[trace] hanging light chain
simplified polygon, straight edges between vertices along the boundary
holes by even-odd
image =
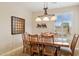
[[[48,7],[47,4],[49,3],[45,2],[44,3],[44,15],[47,15],[47,11]]]
[[[48,2],[44,2],[44,8],[48,8]]]

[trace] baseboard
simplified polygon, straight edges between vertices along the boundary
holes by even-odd
[[[22,45],[21,47],[16,48],[12,50],[5,53],[1,54],[1,56],[8,56],[15,55],[19,53],[20,53],[20,49],[22,49]]]

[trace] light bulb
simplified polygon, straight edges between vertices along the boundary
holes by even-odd
[[[37,22],[41,21],[41,18],[38,17],[34,20]]]
[[[49,18],[48,17],[44,17],[43,20],[44,21],[49,21]]]
[[[55,21],[56,20],[56,16],[52,16],[51,19],[51,21]]]

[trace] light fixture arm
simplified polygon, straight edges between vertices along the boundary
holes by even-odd
[[[43,21],[49,21],[49,17],[51,20],[51,21],[55,21],[56,19],[56,18],[55,14],[48,14],[47,11],[48,7],[48,3],[44,2],[44,6],[43,11],[44,9],[44,14],[39,16],[38,17],[36,20],[37,21],[42,21],[41,18],[42,17],[43,17]]]

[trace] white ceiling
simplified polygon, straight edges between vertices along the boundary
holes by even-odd
[[[4,2],[6,3],[2,2],[4,3],[0,2],[0,6],[1,4],[4,5],[14,6],[15,7],[16,6],[20,7],[18,6],[23,7],[31,11],[32,12],[42,11],[44,7],[44,2]],[[59,8],[67,6],[78,5],[79,5],[79,2],[48,2],[48,9]]]
[[[48,5],[48,9],[59,8],[68,6],[77,5],[79,4],[78,2],[49,2]],[[24,4],[28,6],[27,7],[33,12],[40,11],[42,11],[44,7],[44,2],[29,2]]]

